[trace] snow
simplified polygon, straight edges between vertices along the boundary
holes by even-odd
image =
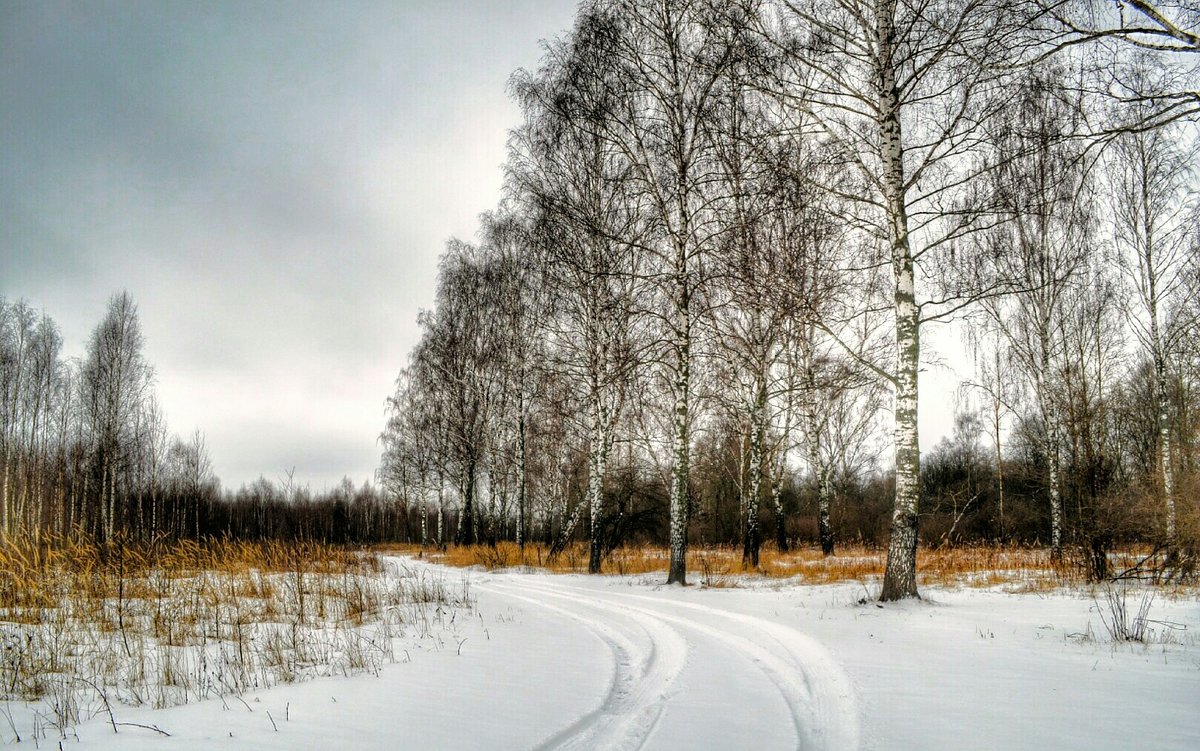
[[[1101,604],[1087,594],[1017,594],[975,589],[926,589],[924,600],[877,606],[862,585],[807,586],[742,580],[738,588],[662,587],[661,577],[555,576],[540,573],[471,571],[469,584],[478,606],[437,639],[406,637],[395,644],[400,660],[374,675],[318,679],[231,698],[166,709],[113,706],[116,722],[157,726],[171,736],[123,723],[115,735],[106,712],[79,725],[63,746],[100,749],[315,749],[734,748],[873,749],[1052,748],[1061,749],[1200,749],[1200,602],[1195,598],[1155,598],[1150,644],[1113,644],[1101,623]],[[35,708],[13,705],[8,708],[19,728]],[[462,571],[446,571],[447,580],[461,580]]]

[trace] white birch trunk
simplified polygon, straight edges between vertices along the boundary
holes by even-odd
[[[759,520],[760,500],[763,486],[764,464],[763,460],[767,418],[767,400],[765,375],[758,387],[753,411],[749,455],[749,475],[745,503],[746,527],[744,540],[743,561],[756,568],[759,566],[761,539]]]
[[[588,501],[590,527],[589,564],[589,573],[599,573],[601,569],[602,548],[601,531],[601,517],[603,505],[603,488],[608,456],[607,446],[608,442],[603,425],[600,409],[597,405],[593,410],[593,420],[591,444],[589,454]]]
[[[1171,463],[1171,444],[1170,401],[1166,359],[1158,319],[1158,287],[1151,242],[1150,226],[1147,221],[1147,246],[1144,264],[1148,291],[1147,304],[1150,321],[1150,343],[1153,361],[1159,442],[1159,460],[1165,510],[1165,529],[1167,544],[1173,546],[1176,541],[1176,513],[1174,495],[1174,486]]]
[[[1050,364],[1050,345],[1048,332],[1043,327],[1040,340],[1041,351],[1040,362],[1040,370],[1036,382],[1040,410],[1042,414],[1044,446],[1048,468],[1048,482],[1047,493],[1050,507],[1051,521],[1051,555],[1053,560],[1057,561],[1061,559],[1063,552],[1063,543],[1062,534],[1063,518],[1059,445],[1059,420],[1049,386]]]
[[[672,469],[670,495],[670,558],[668,584],[686,585],[686,562],[689,484],[690,424],[689,413],[690,381],[690,331],[689,290],[685,250],[679,247],[676,260],[675,339],[674,345],[675,367],[673,425]]]
[[[891,530],[881,600],[888,601],[918,596],[916,580],[916,557],[918,537],[918,507],[920,492],[920,465],[918,431],[919,308],[916,303],[914,269],[908,229],[900,108],[893,57],[895,40],[895,0],[885,0],[876,4],[877,84],[879,88],[878,115],[883,188],[891,246],[894,290],[896,351],[894,430],[896,485]]]

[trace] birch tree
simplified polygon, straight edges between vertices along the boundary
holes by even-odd
[[[117,504],[120,476],[127,467],[128,450],[131,445],[135,418],[143,408],[143,402],[149,395],[152,371],[142,356],[143,337],[136,306],[127,292],[111,297],[105,318],[95,329],[89,342],[83,372],[83,402],[93,441],[93,462],[95,478],[100,484],[95,490],[99,515],[96,530],[101,540],[112,540],[119,520],[123,524],[125,508]]]
[[[719,99],[722,126],[714,150],[727,202],[729,228],[716,243],[713,266],[716,280],[711,296],[712,321],[717,347],[730,372],[722,382],[734,384],[735,408],[747,438],[746,471],[739,473],[744,564],[757,568],[762,540],[759,521],[761,499],[768,486],[770,411],[783,350],[786,325],[796,312],[789,285],[779,284],[803,265],[804,245],[785,235],[791,212],[817,214],[808,206],[787,203],[796,194],[785,192],[786,179],[776,182],[770,178],[777,159],[785,155],[778,143],[778,130],[762,101],[745,81],[745,66],[735,63],[728,73],[730,80]]]
[[[536,75],[521,71],[513,78],[512,87],[524,109],[525,123],[514,133],[509,175],[513,189],[531,215],[535,239],[533,248],[541,262],[542,280],[550,291],[548,327],[554,342],[552,361],[561,374],[582,385],[588,447],[586,505],[589,522],[589,573],[599,573],[602,563],[602,519],[606,479],[616,428],[638,360],[635,348],[635,299],[643,266],[637,247],[646,230],[637,196],[630,191],[630,164],[608,136],[609,119],[617,103],[617,66],[604,47],[614,31],[602,15],[584,12],[570,37],[550,46]]]
[[[1019,382],[1021,374],[1015,363],[1005,335],[1007,320],[1004,306],[993,304],[988,309],[998,320],[982,323],[967,332],[967,344],[973,355],[976,380],[963,385],[980,393],[984,401],[984,411],[990,432],[998,508],[998,528],[1000,541],[1006,541],[1005,498],[1005,473],[1003,447],[1008,419],[1016,412],[1019,396]]]
[[[1005,344],[1025,377],[1038,411],[1042,448],[1048,465],[1045,486],[1051,521],[1050,540],[1052,554],[1057,560],[1063,552],[1063,493],[1060,460],[1062,434],[1061,385],[1057,375],[1062,372],[1065,342],[1064,317],[1073,296],[1079,293],[1081,282],[1097,243],[1090,208],[1094,194],[1089,183],[1082,142],[1074,136],[1080,132],[1080,114],[1074,103],[1064,97],[1060,71],[1049,68],[1031,73],[1016,84],[1006,112],[988,125],[988,136],[997,166],[990,177],[997,215],[996,225],[986,240],[998,276],[1011,280],[1015,288],[1011,297],[988,300],[983,307],[1005,338]]]
[[[765,34],[782,60],[772,85],[805,126],[816,131],[831,145],[839,162],[859,172],[864,192],[845,196],[857,209],[854,213],[859,228],[888,248],[882,262],[891,267],[896,363],[887,376],[894,388],[896,492],[882,600],[916,597],[916,559],[920,466],[917,414],[921,324],[959,311],[986,290],[962,287],[943,293],[935,287],[921,289],[928,271],[938,267],[956,239],[975,227],[978,206],[964,195],[987,166],[976,158],[982,126],[995,106],[995,93],[1005,74],[993,63],[1006,61],[1015,25],[1005,3],[988,0],[936,0],[930,3],[901,0],[829,0],[805,3],[780,2],[762,16]]]
[[[1064,488],[1068,491],[1076,517],[1078,536],[1088,556],[1090,579],[1100,581],[1109,576],[1108,554],[1120,526],[1120,515],[1110,502],[1113,491],[1121,480],[1116,470],[1120,448],[1113,426],[1112,403],[1126,361],[1121,296],[1115,276],[1102,262],[1090,264],[1085,280],[1070,301],[1065,324],[1065,354],[1061,372],[1063,396],[1062,437]]]
[[[1136,293],[1135,331],[1153,368],[1158,440],[1158,483],[1162,493],[1165,540],[1173,545],[1176,538],[1175,482],[1172,465],[1172,407],[1169,354],[1176,347],[1162,319],[1181,289],[1184,266],[1192,229],[1186,191],[1197,151],[1184,147],[1185,134],[1177,127],[1167,126],[1121,134],[1115,141],[1110,154],[1109,171],[1114,237],[1127,277]]]
[[[717,95],[733,53],[724,20],[709,4],[692,0],[614,0],[586,5],[582,15],[597,14],[612,29],[607,46],[619,66],[617,77],[620,89],[604,134],[628,164],[638,201],[646,203],[653,230],[639,245],[657,267],[649,277],[662,294],[663,306],[659,313],[665,333],[666,355],[661,362],[672,400],[670,454],[670,558],[668,583],[686,584],[686,553],[690,495],[689,460],[693,424],[692,385],[694,330],[702,302],[703,257],[723,228],[708,185],[714,170],[712,153],[716,130]]]

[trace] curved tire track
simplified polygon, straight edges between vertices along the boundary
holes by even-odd
[[[526,592],[532,587],[542,594],[579,606],[606,611],[611,615],[636,614],[697,632],[727,644],[755,664],[775,686],[790,711],[799,749],[853,749],[859,746],[858,718],[855,696],[850,680],[836,660],[814,640],[787,626],[754,616],[678,600],[574,587],[531,576],[523,585]],[[683,609],[737,625],[736,630],[663,611],[664,607],[676,611]],[[756,634],[768,636],[777,649],[771,650],[747,637]]]
[[[652,735],[664,709],[672,687],[686,660],[687,645],[678,632],[653,615],[631,614],[627,621],[589,618],[577,608],[569,609],[527,596],[527,589],[515,583],[492,582],[480,586],[506,598],[522,601],[541,609],[555,612],[583,624],[608,646],[614,663],[614,674],[607,693],[599,706],[539,744],[538,749],[640,749]],[[611,613],[609,608],[584,602],[587,609]],[[638,644],[638,635],[644,637],[645,645]]]

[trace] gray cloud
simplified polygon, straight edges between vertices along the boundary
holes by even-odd
[[[503,91],[512,69],[537,64],[539,39],[557,34],[570,24],[573,2],[486,2],[453,3],[225,4],[0,4],[0,128],[8,145],[0,153],[0,295],[28,298],[60,322],[70,349],[77,355],[112,291],[128,288],[138,302],[162,401],[175,431],[205,430],[218,473],[231,485],[296,466],[297,477],[319,487],[348,474],[358,482],[368,477],[376,465],[384,401],[414,339],[416,310],[431,303],[437,256],[446,236],[474,234],[476,214],[495,205],[506,130],[518,116]]]

